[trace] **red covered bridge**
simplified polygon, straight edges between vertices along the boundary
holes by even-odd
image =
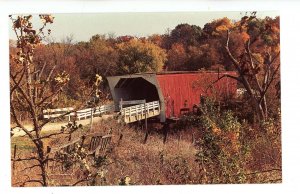
[[[200,103],[200,96],[212,96],[219,99],[230,97],[236,93],[237,85],[236,80],[225,77],[219,80],[219,78],[227,74],[236,75],[236,73],[232,71],[225,71],[221,72],[211,71],[197,71],[193,72],[172,72],[150,73],[145,73],[108,77],[109,86],[117,111],[121,100],[127,101],[140,100],[146,100],[146,102],[159,101],[160,107],[160,112],[159,117],[161,122],[164,122],[169,119],[180,117],[181,111],[191,111],[194,105]]]

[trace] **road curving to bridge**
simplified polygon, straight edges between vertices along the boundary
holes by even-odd
[[[58,131],[61,129],[61,126],[64,126],[69,122],[67,121],[63,122],[61,122],[51,123],[51,122],[47,124],[43,127],[42,132],[46,132],[53,131],[53,132]],[[25,135],[25,132],[20,128],[16,128],[18,127],[14,128],[12,132],[13,134],[12,138],[13,137],[16,137]],[[104,115],[101,117],[94,117],[93,119],[93,123],[100,121],[100,120],[110,118],[114,116],[112,115]],[[80,120],[76,120],[77,124],[81,124],[84,126],[90,124],[90,118],[86,118],[88,119]],[[28,124],[25,124],[24,127],[29,130],[32,130],[33,126]],[[12,125],[11,127],[13,127]]]

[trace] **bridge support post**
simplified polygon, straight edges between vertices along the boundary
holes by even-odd
[[[167,122],[163,124],[163,135],[164,133],[163,143],[165,144],[167,140],[167,136],[169,128],[169,122],[168,124]]]
[[[149,133],[147,123],[147,116],[148,112],[146,102],[144,105],[145,122],[145,127],[146,135],[145,133],[144,145],[147,141]]]

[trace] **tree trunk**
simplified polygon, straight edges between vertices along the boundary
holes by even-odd
[[[41,164],[40,162],[41,174],[43,186],[48,186],[48,183],[46,173],[47,175],[46,170],[46,166],[45,162],[42,162]]]
[[[263,109],[264,115],[264,120],[268,119],[268,109],[267,104],[266,97],[264,96],[261,103]]]
[[[43,142],[40,140],[39,139],[37,148],[37,152],[39,159],[39,164],[41,171],[41,175],[43,186],[48,186],[47,178],[45,157],[43,146]]]

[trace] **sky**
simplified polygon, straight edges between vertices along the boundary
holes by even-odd
[[[116,36],[130,35],[139,37],[148,36],[154,34],[164,34],[169,29],[174,29],[178,24],[185,23],[202,27],[207,23],[215,19],[226,17],[233,20],[239,20],[246,12],[163,12],[139,12],[141,13],[131,12],[124,13],[118,12],[120,13],[105,13],[63,14],[52,14],[55,18],[53,24],[49,25],[49,27],[52,31],[51,37],[58,42],[67,36],[72,35],[75,42],[82,41],[88,41],[94,34],[113,34]],[[256,17],[263,18],[267,16],[274,18],[279,15],[279,12],[273,11],[267,11],[265,12],[258,12]],[[32,20],[34,28],[41,26],[42,24],[39,20],[38,15],[34,15]],[[11,29],[9,35],[10,39],[16,39],[14,32]]]

